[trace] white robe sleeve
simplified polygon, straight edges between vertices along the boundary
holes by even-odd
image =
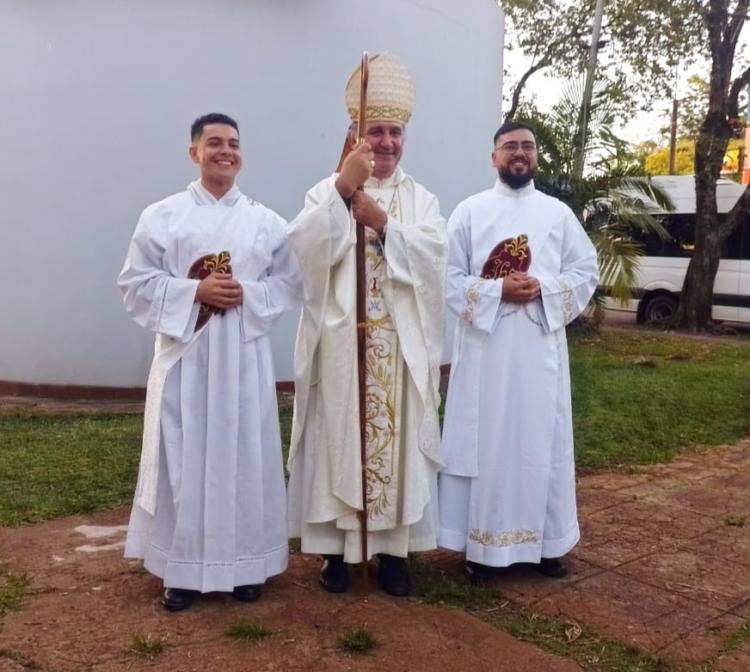
[[[148,207],[141,216],[130,244],[128,254],[118,279],[126,310],[137,323],[148,330],[185,342],[189,341],[193,334],[199,311],[199,304],[194,301],[199,280],[175,277],[165,269],[164,258],[166,247],[167,225],[166,217],[157,210]]]
[[[596,251],[591,241],[573,212],[567,209],[563,233],[561,259],[561,271],[559,275],[538,277],[541,287],[542,300],[547,332],[553,332],[567,325],[585,310],[597,286],[599,275]]]
[[[413,220],[407,223],[388,217],[384,246],[387,280],[383,285],[383,294],[397,329],[402,354],[421,398],[423,407],[419,431],[419,450],[435,464],[441,464],[438,409],[440,401],[439,392],[440,375],[439,370],[443,344],[444,286],[446,256],[445,221],[440,213],[438,199],[421,187],[414,185],[414,201]],[[406,185],[407,194],[413,182]]]
[[[445,300],[444,283],[446,258],[445,219],[441,216],[437,197],[422,189],[415,198],[414,220],[407,224],[388,216],[386,235],[383,248],[389,289],[401,295],[405,292],[412,295],[418,312],[411,320],[418,320],[424,339],[423,346],[427,351],[432,363],[439,362],[442,351],[443,319]],[[401,340],[405,337],[402,327],[408,327],[403,315],[398,314],[397,327]]]
[[[501,305],[502,279],[489,280],[472,274],[471,268],[470,237],[470,214],[465,207],[459,206],[450,217],[448,225],[448,252],[446,297],[449,308],[462,320],[470,324],[475,328],[486,333],[493,333]]]
[[[315,282],[321,271],[325,272],[344,258],[346,253],[356,242],[356,229],[346,204],[335,188],[333,181],[329,180],[318,185],[307,193],[304,210],[290,223],[288,233],[293,243],[297,258],[303,271],[306,293],[309,287],[318,288],[320,283]]]
[[[388,215],[384,250],[388,276],[393,281],[415,287],[415,266],[434,268],[436,256],[443,258],[445,221],[440,214],[438,199],[433,195],[420,211],[415,214],[415,223],[405,224]],[[426,257],[420,260],[414,256]]]
[[[276,237],[272,244],[271,263],[263,279],[252,281],[240,281],[243,288],[243,303],[240,309],[243,341],[248,342],[265,334],[282,314],[297,307],[301,301],[302,291],[301,276],[297,260],[285,231],[286,223],[279,218],[278,225],[275,230]]]
[[[333,178],[329,177],[316,185],[306,194],[304,208],[288,226],[288,236],[301,269],[303,288],[303,306],[295,346],[294,366],[295,370],[295,409],[288,461],[291,466],[301,442],[310,388],[317,380],[314,370],[323,321],[331,287],[334,267],[343,262],[356,243],[356,232],[348,208],[336,190]],[[338,296],[339,300],[345,302],[346,296]],[[352,290],[351,300],[356,295]],[[347,357],[348,353],[342,353],[342,357]]]

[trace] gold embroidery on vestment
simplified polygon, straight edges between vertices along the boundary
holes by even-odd
[[[504,249],[512,256],[523,260],[528,258],[528,251],[529,247],[528,242],[528,238],[526,234],[520,234],[520,235],[512,239],[504,245]]]
[[[467,322],[471,322],[473,319],[475,305],[479,298],[479,287],[483,280],[479,280],[470,286],[466,293],[466,305],[460,317]]]
[[[562,290],[562,302],[563,324],[568,325],[574,318],[573,293],[572,288],[565,278],[560,278],[559,283]]]
[[[473,529],[468,536],[470,540],[485,546],[508,547],[514,545],[539,543],[539,537],[537,533],[531,530],[525,529],[521,529],[499,532],[495,532]]]
[[[500,242],[494,247],[482,269],[481,277],[487,279],[495,279],[504,278],[516,271],[527,271],[531,263],[531,251],[526,233]]]
[[[393,120],[398,121],[404,124],[408,122],[411,115],[411,111],[394,106],[386,105],[368,105],[366,111],[367,119],[373,120],[382,119]],[[359,112],[358,108],[349,107],[347,110],[351,119],[357,119]]]
[[[398,396],[398,378],[402,369],[395,326],[384,302],[382,287],[387,278],[383,244],[376,232],[366,228],[365,272],[367,289],[365,323],[358,323],[358,327],[367,329],[365,366],[366,384],[365,411],[365,448],[367,457],[366,474],[367,511],[369,520],[381,525],[383,530],[397,525],[397,513],[399,482],[399,453],[397,408],[400,403]],[[388,208],[388,216],[400,219],[400,203],[396,186]]]
[[[231,259],[229,251],[222,251],[215,255],[208,256],[203,263],[203,269],[210,272],[214,272],[225,273],[229,272],[229,268]]]
[[[393,193],[390,199],[390,201],[387,207],[385,199],[381,197],[375,199],[378,204],[386,213],[390,217],[400,220],[400,199],[398,185],[393,188]]]
[[[383,328],[393,324],[390,316],[386,316],[376,319],[368,320],[364,322],[357,323],[357,328],[363,328],[374,329]]]

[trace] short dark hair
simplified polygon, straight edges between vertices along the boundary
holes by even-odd
[[[493,145],[497,142],[498,138],[504,134],[517,130],[522,129],[530,131],[535,136],[535,132],[534,128],[527,124],[522,122],[512,121],[508,121],[503,123],[493,136]]]
[[[192,123],[190,131],[191,135],[191,141],[194,142],[201,136],[205,126],[211,124],[225,124],[231,126],[239,133],[238,125],[236,121],[227,115],[220,113],[210,113],[199,117]]]

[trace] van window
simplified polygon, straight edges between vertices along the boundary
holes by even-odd
[[[742,235],[744,227],[744,221],[741,221],[727,239],[724,244],[722,250],[722,258],[736,260],[742,258]]]
[[[727,239],[722,249],[722,258],[735,260],[742,259],[750,259],[750,213],[745,213],[740,220],[737,226]],[[720,221],[723,221],[724,216],[720,216]]]
[[[677,215],[666,215],[659,218],[660,223],[666,228],[671,237],[665,241],[655,234],[636,234],[633,238],[643,245],[643,254],[647,256],[690,258],[694,249],[694,215],[688,214],[679,214]]]
[[[670,235],[672,239],[662,240],[658,235],[633,232],[632,236],[633,240],[641,244],[644,256],[687,258],[691,257],[694,249],[694,232],[695,216],[691,214],[679,214],[675,215],[665,215],[658,218]],[[750,260],[750,213],[747,213],[725,242],[722,249],[722,258],[735,260],[742,259]],[[725,215],[719,215],[719,222],[723,221]]]
[[[740,258],[746,260],[750,260],[750,214],[746,214],[738,225],[738,227],[741,231],[741,251]]]

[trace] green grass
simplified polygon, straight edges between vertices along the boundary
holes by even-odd
[[[724,519],[724,524],[728,526],[743,528],[747,522],[747,516],[729,516]]]
[[[337,641],[337,645],[339,649],[347,653],[361,655],[369,652],[377,646],[377,641],[375,637],[369,630],[365,624],[361,626],[351,629],[340,635]]]
[[[740,649],[750,641],[750,620],[746,620],[744,624],[727,636],[722,645],[720,652],[720,654],[726,654]]]
[[[242,619],[235,622],[226,630],[226,635],[231,638],[240,641],[251,643],[258,643],[266,639],[271,636],[271,632],[264,626],[256,622]]]
[[[28,411],[9,412],[4,410],[0,415],[0,525],[11,526],[34,523],[57,517],[96,511],[131,503],[134,491],[141,445],[142,419],[140,415],[115,414],[55,415],[44,414],[36,415]],[[282,394],[278,397],[283,446],[288,446],[291,429],[292,405],[291,397]]]
[[[737,441],[750,430],[750,343],[717,341],[660,334],[611,330],[598,335],[571,339],[571,359],[574,419],[577,462],[580,467],[607,468],[623,465],[648,464],[670,460],[682,449],[698,446],[709,446]]]
[[[504,597],[501,592],[490,584],[476,585],[469,583],[467,579],[448,576],[442,571],[415,558],[410,560],[415,598],[422,602],[447,607],[463,609],[491,625],[510,634],[515,638],[530,642],[551,653],[574,659],[586,672],[676,672],[668,663],[635,648],[602,638],[591,631],[567,619],[553,619],[525,610]]]
[[[284,463],[285,465],[288,455],[291,432],[293,412],[293,395],[285,393],[278,394],[278,403],[280,427]]]
[[[15,525],[36,522],[56,517],[108,508],[129,502],[132,498],[140,450],[141,420],[138,416],[112,415],[55,417],[20,414],[16,416],[0,415],[0,525]]]
[[[421,602],[429,604],[455,608],[470,609],[480,609],[492,606],[503,599],[502,594],[496,589],[488,585],[482,586],[463,581],[458,581],[426,563],[418,555],[413,555],[408,558],[409,568],[413,583],[413,595]]]
[[[496,603],[502,596],[499,592],[489,587],[485,587],[465,582],[454,581],[443,577],[434,577],[430,580],[425,582],[418,593],[419,600],[423,603],[456,608],[475,608],[488,607]]]
[[[134,633],[130,635],[128,650],[136,656],[146,660],[152,660],[166,651],[169,645],[166,639],[162,637],[148,633]]]
[[[18,651],[10,649],[0,649],[0,664],[3,659],[9,660],[22,667],[25,672],[34,672],[42,670],[41,666],[28,656]]]
[[[19,609],[22,601],[32,580],[25,574],[20,575],[8,573],[0,573],[0,617]]]
[[[737,441],[750,431],[750,342],[715,341],[649,332],[611,330],[570,338],[576,452],[578,465],[587,468],[620,468],[637,471],[640,465],[669,461],[682,450]],[[35,415],[28,411],[4,411],[0,407],[0,525],[20,525],[73,514],[110,508],[131,502],[139,458],[142,422],[139,415],[83,415],[63,416]],[[292,406],[290,395],[278,396],[283,447],[287,450],[291,426]]]
[[[571,621],[546,618],[538,614],[521,611],[510,611],[506,613],[499,611],[487,615],[484,619],[510,634],[517,639],[530,642],[551,653],[573,659],[586,671],[599,672],[672,672],[675,668],[665,660],[626,645],[599,637],[591,631]]]

